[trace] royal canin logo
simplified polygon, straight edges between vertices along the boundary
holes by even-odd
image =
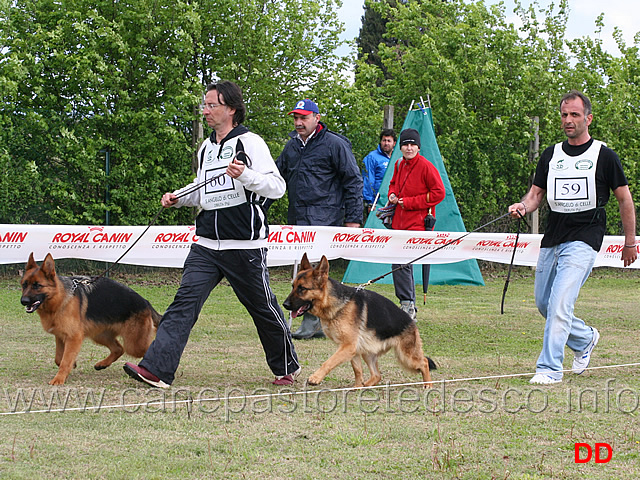
[[[393,238],[389,235],[374,234],[375,231],[367,232],[363,231],[359,233],[336,233],[333,237],[332,241],[335,243],[370,243],[385,244],[389,242]]]
[[[268,239],[268,243],[275,244],[306,244],[315,242],[316,232],[314,231],[295,231],[291,226],[281,226],[280,230],[270,232]]]
[[[483,240],[476,243],[476,247],[483,247],[506,248],[514,248],[516,243],[515,240],[515,235],[512,240],[504,240],[506,241],[498,240]],[[531,242],[527,242],[517,241],[517,248],[525,249],[529,246]]]
[[[83,244],[94,243],[98,244],[107,243],[128,243],[133,236],[132,232],[104,233],[104,227],[89,227],[87,232],[59,232],[54,234],[50,243],[57,244]]]
[[[187,227],[186,231],[182,230],[177,232],[159,232],[154,238],[153,243],[158,244],[184,244],[197,242],[199,237],[195,233],[196,228],[194,224]]]
[[[407,240],[404,244],[417,245],[459,245],[462,241],[462,239],[453,240],[449,240],[446,236],[433,238],[433,237],[428,238],[420,237],[412,237]]]
[[[21,232],[8,232],[0,233],[0,243],[23,243],[26,239],[28,235],[28,232]]]

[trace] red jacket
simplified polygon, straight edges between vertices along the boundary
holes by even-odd
[[[403,158],[394,165],[394,173],[390,183],[388,195],[395,194],[399,199],[403,199],[403,208],[398,204],[396,208],[391,227],[398,230],[424,230],[424,219],[431,207],[431,212],[435,217],[435,206],[445,198],[445,189],[437,168],[423,156],[417,154],[412,160],[408,161]]]

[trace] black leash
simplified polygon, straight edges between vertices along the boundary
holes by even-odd
[[[516,211],[519,216],[516,236],[515,243],[512,254],[508,270],[507,276],[503,290],[501,302],[501,315],[504,314],[504,306],[506,294],[507,292],[516,252],[521,228],[521,221],[524,221],[528,228],[529,226],[524,216],[517,210]]]
[[[96,279],[106,276],[110,273],[111,269],[119,263],[122,259],[138,242],[155,223],[160,214],[166,207],[162,207],[154,216],[139,237],[126,249],[124,253],[99,276]],[[205,180],[197,184],[185,191],[175,196],[178,199],[193,193],[208,184],[213,182],[227,174],[226,171],[222,173]],[[235,161],[236,159],[243,163],[246,167],[250,168],[252,164],[251,158],[243,151],[239,151],[234,156],[230,163]],[[239,158],[242,154],[243,158]]]
[[[419,257],[384,274],[356,287],[357,290],[361,290],[389,275],[401,269],[406,268],[416,262],[427,256],[432,254],[448,246],[461,240],[472,233],[477,232],[494,223],[512,214],[509,212],[500,216],[471,231],[466,233],[455,239],[449,241],[439,247],[424,254]],[[501,312],[503,314],[504,302],[517,247],[520,231],[520,221],[523,221],[528,225],[524,216],[518,212],[520,218],[518,222],[518,228],[513,252],[503,293],[502,300]]]

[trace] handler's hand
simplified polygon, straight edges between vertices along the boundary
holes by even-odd
[[[177,196],[172,193],[168,192],[163,195],[163,196],[161,200],[161,203],[163,207],[167,208],[173,206],[178,200]]]
[[[510,205],[508,211],[513,218],[520,218],[526,214],[526,207],[524,203],[520,202]]]
[[[226,172],[230,177],[235,178],[239,177],[243,172],[246,167],[245,164],[240,161],[236,159],[234,159],[228,166]]]
[[[636,261],[638,256],[638,247],[634,246],[635,248],[628,247],[624,247],[622,251],[622,260],[624,264],[624,268],[630,265]]]

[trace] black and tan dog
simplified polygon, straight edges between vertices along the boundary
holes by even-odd
[[[49,384],[62,385],[73,368],[84,338],[89,336],[95,343],[109,347],[110,355],[94,365],[96,370],[105,369],[125,353],[135,357],[143,357],[155,335],[157,326],[162,318],[145,299],[128,287],[110,279],[101,277],[95,278],[79,276],[68,277],[56,275],[54,260],[49,253],[40,267],[36,263],[32,252],[21,280],[22,290],[21,302],[26,308],[27,313],[38,312],[44,330],[54,335],[56,340],[55,362],[60,368]],[[123,337],[124,348],[118,340],[117,336]]]
[[[398,362],[409,371],[421,373],[426,387],[432,387],[430,369],[435,371],[436,365],[432,360],[424,356],[421,339],[415,323],[410,317],[390,300],[372,291],[360,290],[344,285],[329,277],[329,263],[324,255],[316,268],[312,267],[305,252],[300,264],[301,270],[293,281],[292,291],[282,305],[296,317],[308,311],[320,319],[323,330],[327,336],[340,346],[338,350],[315,372],[308,379],[309,384],[314,385],[320,384],[327,374],[337,366],[347,361],[351,361],[355,376],[356,387],[377,385],[381,379],[377,358],[394,347]],[[360,356],[368,366],[371,375],[368,381],[363,384],[363,373]]]

